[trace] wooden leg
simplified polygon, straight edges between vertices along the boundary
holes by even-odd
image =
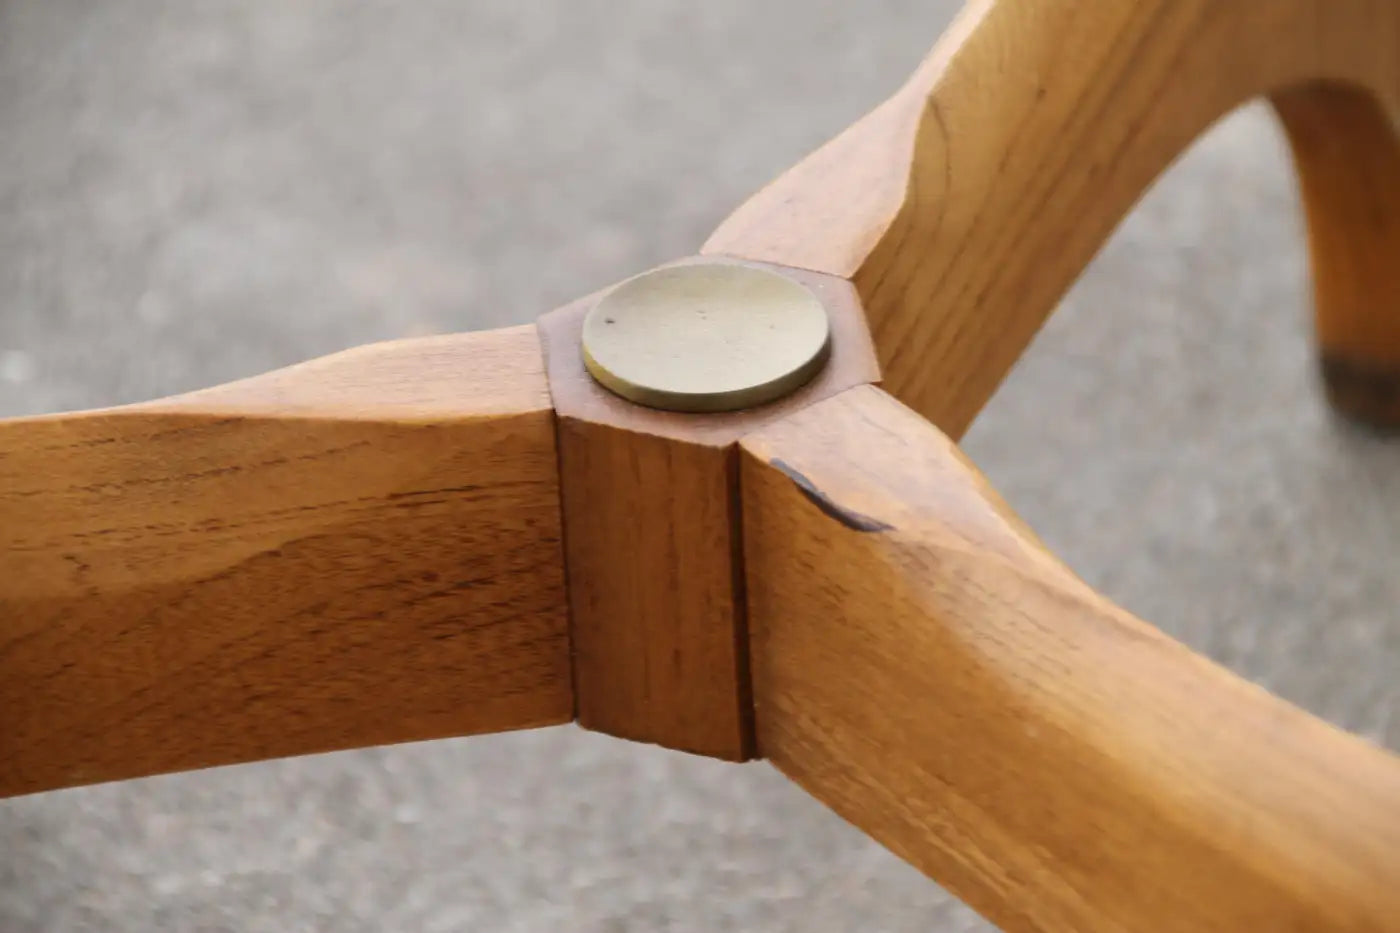
[[[1394,930],[1400,903],[1400,760],[1239,679],[1095,594],[1039,542],[944,435],[878,389],[863,386],[826,400],[744,439],[741,474],[756,729],[760,752],[797,783],[1008,931],[1093,931]]]
[[[402,341],[364,347],[226,386],[121,409],[0,421],[0,796],[267,758],[569,722],[573,713],[554,425],[537,336],[530,326],[499,331]]]
[[[886,389],[956,439],[962,435],[1078,275],[1155,178],[1213,122],[1246,101],[1274,93],[1298,152],[1313,228],[1323,344],[1329,355],[1331,394],[1345,410],[1376,420],[1400,421],[1400,319],[1390,313],[1400,295],[1400,272],[1395,271],[1400,172],[1389,113],[1400,112],[1400,4],[1367,0],[1105,0],[1085,3],[979,0],[968,6],[905,86],[876,110],[751,199],[714,232],[703,251],[846,275],[857,285],[874,335]]]
[[[1276,94],[1273,99],[1293,148],[1308,221],[1316,306],[1316,327],[1322,375],[1331,405],[1346,415],[1377,425],[1400,426],[1400,146],[1393,117],[1370,92],[1322,82]]]

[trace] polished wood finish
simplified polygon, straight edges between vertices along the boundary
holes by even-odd
[[[943,434],[879,389],[866,386],[825,401],[743,440],[744,543],[759,751],[791,778],[1007,930],[1379,930],[1394,925],[1400,909],[1400,760],[1314,718],[1193,653],[1097,595],[1043,548]]]
[[[536,330],[523,328],[373,345],[204,392],[125,408],[0,422],[0,795],[264,758],[566,722],[572,713],[554,429]]]
[[[579,330],[595,296],[545,316],[540,322],[558,419],[578,720],[587,729],[731,760],[744,760],[752,754],[746,635],[738,541],[736,440],[743,434],[841,390],[879,379],[872,346],[851,285],[840,278],[777,268],[813,291],[828,310],[833,334],[831,360],[813,381],[786,399],[754,410],[712,415],[667,413],[627,402],[602,388],[587,375],[579,348]]]
[[[771,261],[853,278],[869,316],[888,390],[956,438],[962,434],[1090,258],[1155,177],[1213,121],[1253,97],[1322,82],[1355,90],[1314,94],[1305,106],[1286,94],[1283,109],[1298,148],[1312,226],[1324,350],[1332,355],[1333,388],[1361,379],[1394,403],[1400,359],[1395,253],[1400,172],[1390,114],[1400,112],[1400,5],[1386,0],[1093,0],[972,0],[910,81],[888,101],[741,207],[709,240],[703,252]],[[1324,144],[1316,132],[1336,131]]]

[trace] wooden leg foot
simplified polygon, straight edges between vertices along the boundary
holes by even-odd
[[[1315,296],[1315,323],[1322,375],[1329,401],[1342,414],[1375,426],[1400,428],[1400,145],[1393,116],[1373,94],[1347,86],[1327,83],[1305,85],[1273,96],[1293,149],[1308,222]]]
[[[1355,359],[1343,354],[1323,352],[1320,357],[1320,368],[1329,403],[1340,413],[1358,421],[1381,428],[1400,429],[1400,361],[1381,363]]]

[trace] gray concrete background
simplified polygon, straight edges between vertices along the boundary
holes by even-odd
[[[691,252],[733,204],[891,91],[953,14],[954,3],[917,0],[865,2],[386,0],[0,1],[0,414],[20,414],[128,401],[195,388],[374,339],[515,323],[651,264]],[[1400,749],[1400,447],[1334,421],[1319,403],[1310,366],[1302,231],[1282,142],[1266,111],[1255,107],[1226,120],[1166,176],[1091,268],[968,438],[967,449],[1036,529],[1093,584],[1202,651],[1332,720]],[[0,931],[250,930],[910,931],[980,929],[970,913],[762,765],[733,767],[563,729],[275,762],[0,802]]]

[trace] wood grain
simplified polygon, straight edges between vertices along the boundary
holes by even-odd
[[[578,722],[587,729],[725,759],[744,760],[753,753],[739,546],[736,441],[742,434],[849,387],[879,379],[867,328],[849,283],[831,276],[776,269],[799,280],[822,300],[832,321],[832,358],[815,380],[785,399],[750,411],[713,415],[680,414],[644,408],[610,394],[587,375],[578,346],[582,319],[598,296],[587,298],[541,318],[551,390],[558,417]]]
[[[1007,930],[1393,930],[1400,910],[1400,760],[1239,679],[1099,597],[1040,545],[945,436],[878,389],[866,386],[821,402],[742,441],[744,541],[759,751],[795,781]]]
[[[554,428],[537,335],[525,328],[378,344],[187,396],[110,410],[0,422],[0,795],[278,756],[566,722],[572,708]]]
[[[1397,331],[1395,233],[1400,175],[1390,114],[1400,113],[1400,5],[1387,0],[1120,0],[972,0],[908,83],[870,115],[755,196],[715,231],[703,252],[769,261],[853,278],[869,317],[887,389],[956,438],[966,429],[1069,286],[1151,182],[1214,120],[1255,96],[1315,85],[1352,90],[1318,92],[1303,109],[1290,94],[1280,98],[1296,144],[1314,127],[1338,131],[1324,149],[1304,139],[1298,150],[1312,225],[1324,350],[1333,349],[1348,320],[1369,321],[1341,344],[1359,342],[1364,353],[1346,358],[1357,365],[1376,359],[1389,379],[1400,361],[1389,342]]]

